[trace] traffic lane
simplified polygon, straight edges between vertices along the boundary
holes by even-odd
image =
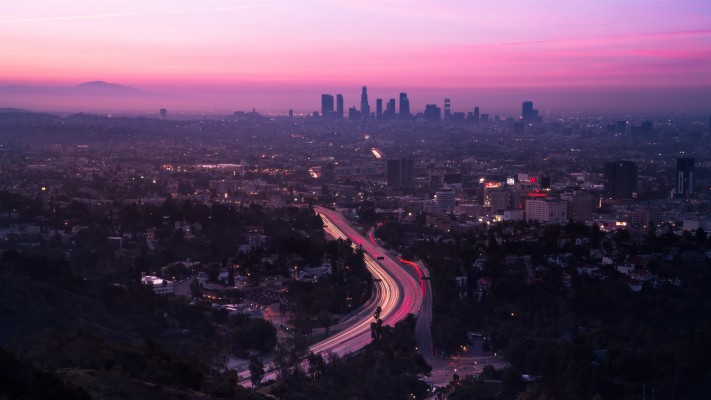
[[[418,307],[422,301],[417,285],[411,275],[407,273],[380,247],[367,242],[360,233],[356,232],[340,214],[329,212],[320,212],[325,227],[333,237],[349,238],[354,245],[363,248],[366,255],[366,266],[381,285],[381,298],[378,303],[382,309],[381,317],[386,324],[393,325],[413,311],[413,306]],[[341,356],[357,351],[371,342],[370,317],[364,319],[345,330],[312,346],[310,350],[316,353],[332,352]],[[271,372],[264,378],[269,379],[276,376],[276,372]],[[378,263],[373,258],[383,257],[382,263]],[[242,373],[240,379],[248,379],[247,373]]]

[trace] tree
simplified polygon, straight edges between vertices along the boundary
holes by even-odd
[[[600,241],[602,236],[599,225],[597,223],[593,223],[592,227],[591,228],[591,243],[593,247],[596,247],[600,245]]]
[[[331,323],[331,319],[329,313],[325,311],[324,311],[319,314],[318,319],[318,320],[320,324],[325,330],[326,336],[328,336],[330,332]]]
[[[191,291],[191,296],[195,298],[199,298],[202,297],[202,290],[201,285],[198,279],[194,279],[189,286]]]
[[[270,351],[276,344],[276,330],[272,324],[262,319],[250,319],[246,327],[242,328],[239,327],[231,331],[230,338],[231,342],[235,350],[242,350],[252,348],[256,349],[263,353]]]
[[[227,284],[229,287],[233,287],[235,286],[234,269],[232,266],[229,266],[228,269],[228,273]]]
[[[699,227],[696,231],[695,235],[695,239],[697,246],[703,246],[706,240],[706,234],[703,228]]]
[[[308,357],[309,369],[309,375],[313,381],[319,380],[321,376],[325,373],[326,369],[326,365],[323,357],[319,354],[314,353],[310,352]]]
[[[265,375],[265,372],[263,362],[258,358],[253,355],[250,359],[249,367],[250,375],[250,380],[253,387],[256,387],[261,381]]]

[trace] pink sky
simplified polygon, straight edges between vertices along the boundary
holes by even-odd
[[[3,5],[0,21],[0,85],[72,85],[91,80],[104,80],[156,92],[195,95],[191,103],[175,103],[175,107],[214,109],[257,108],[274,111],[318,109],[318,93],[345,93],[347,106],[356,104],[361,84],[371,88],[372,97],[396,97],[399,90],[423,94],[413,100],[417,109],[448,96],[457,99],[462,111],[475,105],[495,107],[497,96],[511,100],[510,110],[517,110],[516,92],[521,91],[520,100],[533,94],[550,103],[536,105],[563,111],[577,93],[595,94],[593,103],[575,102],[602,111],[606,104],[620,103],[620,93],[640,94],[630,99],[631,106],[640,99],[655,110],[675,107],[679,112],[711,110],[711,65],[711,3],[707,0],[597,0],[588,2],[565,0],[520,0],[485,2],[466,0],[358,0],[247,0],[45,1],[27,0]],[[0,97],[0,106],[12,106],[12,99]],[[657,93],[658,100],[650,102],[648,97]]]

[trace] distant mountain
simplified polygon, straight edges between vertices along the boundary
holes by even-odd
[[[75,86],[61,87],[21,86],[17,85],[0,87],[0,94],[9,95],[34,95],[85,96],[135,96],[150,95],[148,93],[136,88],[103,81],[90,81]]]
[[[94,94],[133,94],[131,95],[146,94],[142,90],[135,88],[107,82],[103,81],[93,81],[89,82],[84,82],[72,88],[87,94],[87,92]]]
[[[104,81],[91,81],[69,86],[0,86],[0,107],[40,110],[63,113],[75,113],[80,111],[104,114],[122,111],[128,111],[132,112],[150,110],[157,112],[162,108],[170,108],[170,103],[176,99],[175,95],[169,95],[141,90],[137,88]]]
[[[34,112],[25,109],[15,108],[0,108],[0,114],[13,113],[11,114],[24,113],[32,113]]]

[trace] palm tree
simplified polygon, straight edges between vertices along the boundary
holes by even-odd
[[[249,367],[250,375],[250,380],[253,387],[256,387],[261,381],[265,375],[265,372],[263,362],[258,358],[253,355],[250,359]]]

